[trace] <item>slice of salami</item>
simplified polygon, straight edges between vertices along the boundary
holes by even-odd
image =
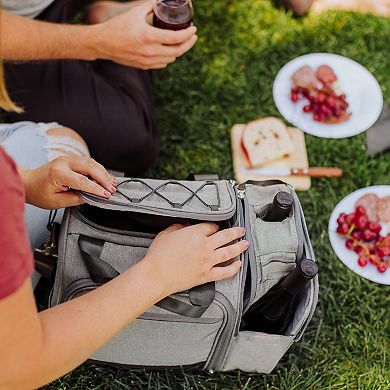
[[[333,116],[325,120],[324,119],[324,123],[329,124],[337,124],[345,121],[349,119],[351,115],[351,113],[350,113],[344,112],[346,113],[342,113],[339,117]]]
[[[337,81],[337,77],[333,71],[330,67],[326,65],[321,65],[317,70],[316,75],[315,73],[316,78],[324,84],[327,85],[331,84]]]
[[[367,213],[368,218],[372,221],[376,222],[380,221],[377,212],[377,206],[379,202],[380,198],[375,194],[373,193],[369,193],[364,195],[358,199],[355,205],[355,207],[361,206],[365,208]]]
[[[384,222],[386,223],[390,222],[390,196],[386,196],[384,197],[379,199],[377,203],[376,212],[379,220]]]
[[[313,70],[310,66],[306,65],[301,68],[295,72],[292,76],[292,80],[294,84],[298,87],[309,89],[312,89],[316,87],[318,83],[318,81],[315,74]]]

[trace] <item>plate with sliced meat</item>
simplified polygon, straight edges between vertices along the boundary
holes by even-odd
[[[330,242],[338,258],[350,269],[366,279],[383,284],[390,285],[390,185],[379,185],[360,189],[350,194],[340,201],[333,211],[329,220],[328,230]]]
[[[313,53],[296,58],[285,65],[276,76],[273,87],[273,95],[276,106],[285,119],[308,134],[326,138],[344,138],[356,135],[370,128],[380,116],[383,105],[383,96],[380,86],[372,74],[360,64],[348,58],[339,55],[324,53]]]

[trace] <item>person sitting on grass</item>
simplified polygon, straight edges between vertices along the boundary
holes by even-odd
[[[128,324],[161,299],[175,292],[182,291],[207,282],[231,277],[239,271],[242,262],[237,260],[226,266],[216,266],[221,263],[234,258],[248,248],[248,242],[244,240],[231,244],[245,235],[244,229],[239,227],[218,231],[218,225],[211,223],[202,223],[191,226],[173,225],[156,236],[144,259],[116,278],[91,292],[53,308],[38,312],[34,298],[30,277],[33,270],[33,259],[23,218],[24,202],[47,209],[79,205],[83,201],[70,189],[80,189],[108,198],[115,190],[115,181],[103,167],[91,158],[80,155],[87,152],[85,143],[73,130],[55,125],[35,124],[30,121],[12,125],[1,124],[0,140],[7,140],[2,144],[20,158],[19,162],[29,162],[24,157],[35,153],[36,168],[27,168],[16,164],[0,145],[0,175],[1,179],[0,210],[0,389],[12,390],[36,388],[48,383],[70,371],[83,362]],[[49,136],[62,138],[53,151],[62,155],[40,167],[39,162],[47,158]],[[5,91],[4,83],[0,77],[0,106],[7,110],[18,110]],[[35,137],[29,137],[30,142],[25,142],[25,131],[35,132]]]
[[[192,48],[197,39],[195,26],[179,31],[162,30],[151,26],[147,20],[153,9],[154,0],[139,0],[126,2],[98,1],[88,8],[87,15],[90,24],[67,24],[75,20],[76,15],[90,4],[91,0],[2,0],[2,57],[7,60],[6,73],[7,86],[12,99],[25,109],[19,116],[13,112],[6,113],[4,118],[6,122],[25,121],[59,122],[63,125],[75,129],[86,141],[93,157],[109,168],[125,172],[129,175],[137,175],[149,168],[156,158],[159,146],[151,76],[151,70],[164,68]]]

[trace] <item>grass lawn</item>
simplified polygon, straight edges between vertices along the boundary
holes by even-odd
[[[327,12],[320,16],[297,19],[274,7],[271,1],[249,0],[208,1],[196,0],[195,4],[199,41],[193,50],[167,69],[156,74],[156,88],[162,144],[160,161],[149,175],[179,178],[185,178],[189,172],[217,172],[222,178],[231,178],[233,174],[230,147],[230,130],[233,124],[269,115],[279,116],[272,99],[272,83],[277,72],[286,62],[299,55],[314,52],[331,52],[347,56],[361,63],[371,71],[380,83],[386,101],[390,104],[390,19],[381,18],[345,12]],[[389,350],[389,289],[356,276],[340,263],[331,249],[327,234],[327,224],[331,211],[340,199],[355,189],[376,184],[390,184],[390,153],[368,158],[365,152],[365,134],[348,139],[331,140],[305,136],[311,166],[341,166],[345,171],[344,178],[337,180],[315,180],[310,192],[300,193],[317,259],[320,266],[320,299],[315,315],[301,342],[294,346],[270,375],[250,374],[239,372],[209,374],[201,372],[186,372],[102,369],[83,366],[47,387],[51,389],[329,389],[390,389]]]

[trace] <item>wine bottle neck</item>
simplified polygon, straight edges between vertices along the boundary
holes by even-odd
[[[289,216],[289,212],[291,212],[287,209],[282,209],[277,207],[271,206],[271,207],[267,214],[264,218],[263,220],[267,222],[278,222],[282,221]]]
[[[281,283],[281,287],[291,294],[294,295],[298,293],[303,290],[318,273],[318,267],[314,261],[305,259],[297,264],[296,268],[292,271],[283,279]]]
[[[266,215],[263,219],[264,221],[277,222],[282,221],[289,216],[293,204],[293,200],[292,196],[288,192],[281,191],[276,194],[270,207]]]
[[[311,279],[308,279],[298,274],[298,273],[294,275],[294,271],[288,275],[287,276],[281,283],[281,287],[285,290],[292,295],[295,295],[305,288],[309,283]]]

